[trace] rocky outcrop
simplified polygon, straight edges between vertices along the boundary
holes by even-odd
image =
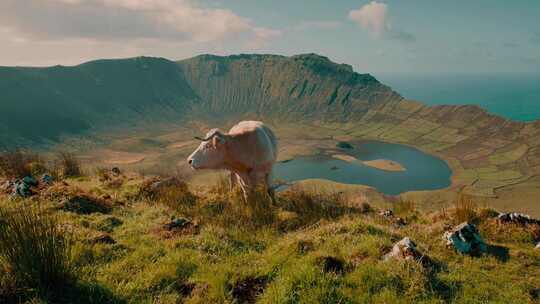
[[[447,241],[446,245],[453,248],[458,252],[464,254],[469,254],[475,256],[480,255],[487,252],[487,245],[482,238],[479,233],[475,225],[465,222],[446,232],[443,237]]]

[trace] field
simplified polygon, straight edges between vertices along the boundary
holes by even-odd
[[[21,247],[16,253],[29,259],[17,259],[18,263],[31,261],[36,252],[28,251],[34,241],[25,239],[39,232],[45,219],[51,217],[58,233],[69,238],[68,254],[64,257],[69,275],[52,287],[43,288],[43,281],[26,281],[22,272],[12,273],[13,266],[4,258],[6,253],[5,241],[0,237],[0,278],[0,298],[8,302],[51,303],[446,303],[525,303],[538,301],[540,282],[540,251],[533,249],[538,231],[513,225],[502,226],[493,219],[493,213],[479,202],[466,205],[456,203],[450,208],[433,212],[420,212],[413,201],[382,198],[366,187],[335,184],[327,188],[321,187],[317,180],[306,181],[278,195],[278,204],[272,205],[263,195],[246,205],[238,191],[230,191],[224,179],[189,188],[177,177],[171,185],[154,192],[149,185],[161,179],[127,171],[116,177],[103,170],[95,174],[59,180],[30,199],[12,199],[0,195],[0,215],[23,214],[34,229],[26,230],[19,225],[21,239],[28,247]],[[442,238],[445,227],[457,224],[466,219],[478,224],[482,235],[493,250],[480,257],[461,255],[446,247]],[[412,238],[422,253],[431,261],[429,265],[411,260],[383,260],[383,255],[390,251],[392,244],[406,236]],[[394,219],[379,215],[380,210],[389,209],[406,221],[405,225],[396,225]],[[172,219],[182,219],[182,227],[171,228]],[[2,221],[12,228],[9,216]],[[46,280],[48,272],[37,274]]]
[[[278,161],[288,160],[298,156],[311,155],[335,148],[338,141],[379,140],[409,145],[436,156],[446,161],[453,173],[451,186],[446,189],[434,191],[404,193],[403,196],[415,199],[420,207],[429,210],[448,206],[460,190],[479,197],[488,204],[500,210],[525,212],[540,217],[540,206],[536,200],[540,195],[540,182],[535,178],[531,178],[533,168],[525,164],[534,160],[525,154],[525,146],[494,138],[486,139],[481,148],[475,148],[476,143],[465,146],[458,144],[465,139],[454,129],[437,127],[426,121],[407,120],[398,127],[391,124],[383,124],[371,123],[365,126],[361,124],[313,123],[305,124],[301,122],[291,123],[274,122],[270,118],[266,121],[275,131],[279,139],[279,148]],[[217,126],[226,131],[234,122],[227,121],[210,124],[203,121],[196,121],[178,125],[171,125],[148,129],[142,132],[125,132],[108,133],[106,138],[96,134],[96,140],[80,149],[75,148],[83,145],[75,141],[58,145],[55,149],[73,149],[89,167],[115,166],[144,174],[178,173],[195,186],[204,185],[216,180],[218,174],[207,172],[194,174],[184,160],[197,147],[198,143],[193,137],[204,133],[209,129]],[[527,184],[527,191],[517,192],[512,189],[524,189],[521,185]],[[413,137],[410,126],[417,127]],[[398,164],[391,169],[398,170]]]

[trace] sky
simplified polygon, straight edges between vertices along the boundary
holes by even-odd
[[[368,73],[421,74],[511,74],[540,73],[540,0],[456,0],[450,1],[418,0],[196,0],[0,0],[0,66],[32,66],[73,65],[94,59],[154,56],[177,60],[205,53],[223,55],[243,53],[267,53],[289,55],[304,53],[317,53],[337,62],[351,64],[356,71]]]

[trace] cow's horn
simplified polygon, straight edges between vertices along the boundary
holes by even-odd
[[[204,139],[200,137],[195,136],[197,137],[194,137],[194,138],[201,141],[208,141],[214,137],[214,136],[218,135],[219,132],[215,132],[209,136],[208,137]]]

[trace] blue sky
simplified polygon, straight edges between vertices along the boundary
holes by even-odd
[[[29,0],[2,0],[0,7],[0,65],[33,65],[74,64],[91,59],[128,57],[141,55],[160,56],[172,59],[186,58],[202,53],[230,54],[239,53],[274,53],[288,55],[311,52],[322,54],[335,61],[351,64],[358,72],[412,74],[433,74],[450,73],[473,74],[514,73],[537,73],[540,69],[540,0],[505,1],[501,0],[449,1],[419,0],[388,0],[384,1],[344,0],[335,1],[311,0],[300,1],[240,0]]]

